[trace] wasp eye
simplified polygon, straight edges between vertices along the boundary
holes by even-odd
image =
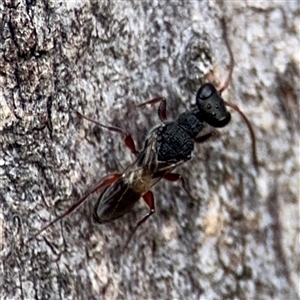
[[[207,84],[202,85],[199,89],[197,93],[197,103],[200,100],[205,100],[211,97],[213,93],[217,92],[216,91],[215,87],[211,84],[209,83],[205,83]]]

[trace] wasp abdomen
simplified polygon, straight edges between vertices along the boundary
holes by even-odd
[[[98,223],[105,223],[116,219],[121,217],[131,211],[136,202],[141,198],[141,194],[137,192],[124,181],[124,178],[120,178],[115,184],[106,188],[100,196],[97,203],[96,203],[93,215],[94,220]]]

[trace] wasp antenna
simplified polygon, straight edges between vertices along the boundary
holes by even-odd
[[[251,138],[252,144],[252,155],[253,163],[255,167],[256,171],[258,171],[258,166],[259,164],[257,159],[256,140],[255,134],[252,126],[250,122],[244,113],[240,110],[238,106],[230,102],[226,101],[225,100],[225,104],[233,109],[238,113],[239,113],[242,118],[246,124],[249,130]]]
[[[224,90],[227,89],[228,86],[231,80],[234,66],[234,58],[232,50],[229,43],[227,31],[227,27],[225,17],[222,17],[221,19],[221,23],[223,30],[223,38],[225,42],[230,58],[229,68],[229,72],[227,78],[224,83],[222,87],[219,91],[220,96]]]

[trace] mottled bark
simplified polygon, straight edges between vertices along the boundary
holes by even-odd
[[[4,1],[0,3],[0,253],[0,299],[299,299],[299,14],[298,1],[266,2],[225,1],[225,6],[218,2],[182,1],[161,4],[136,1]],[[140,147],[149,128],[159,123],[156,108],[146,107],[137,109],[134,105],[158,96],[167,97],[168,118],[174,119],[194,102],[196,92],[206,75],[219,86],[227,77],[229,56],[223,40],[220,20],[225,15],[228,35],[236,63],[230,87],[224,94],[224,98],[236,103],[250,119],[256,133],[260,169],[256,172],[251,159],[251,142],[246,126],[237,113],[232,112],[232,121],[216,139],[195,147],[194,158],[176,171],[184,175],[189,191],[199,201],[192,201],[177,183],[160,182],[153,189],[156,199],[156,214],[139,229],[125,251],[124,244],[134,225],[148,210],[142,202],[126,217],[106,225],[94,225],[90,215],[98,195],[94,194],[84,206],[28,243],[29,237],[68,207],[104,175],[121,170],[133,161],[133,156],[125,148],[121,137],[78,118],[76,110],[102,123],[117,125],[131,132]]]

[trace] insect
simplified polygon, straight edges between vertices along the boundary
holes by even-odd
[[[137,223],[126,244],[127,245],[132,236],[139,226],[145,222],[155,211],[155,201],[151,188],[162,179],[181,182],[183,188],[189,193],[185,186],[185,181],[181,175],[173,172],[176,167],[191,159],[195,143],[202,143],[216,134],[213,130],[204,134],[206,127],[220,128],[227,126],[231,119],[231,115],[226,106],[233,108],[242,116],[249,129],[252,141],[252,152],[254,164],[257,166],[255,137],[251,124],[247,118],[236,105],[224,101],[221,95],[229,84],[234,64],[233,55],[228,42],[224,23],[224,39],[230,55],[231,61],[229,75],[224,85],[219,91],[210,83],[203,84],[197,92],[195,102],[190,109],[179,115],[177,120],[167,122],[166,109],[166,99],[162,97],[155,98],[139,105],[141,107],[146,105],[159,103],[158,116],[162,123],[151,130],[145,139],[142,151],[137,151],[132,136],[120,128],[112,126],[106,126],[78,113],[81,118],[91,121],[99,126],[123,135],[125,144],[136,157],[133,163],[126,168],[122,173],[114,173],[103,178],[64,213],[37,232],[31,239],[35,237],[58,221],[71,213],[87,200],[88,196],[98,191],[102,191],[94,207],[93,216],[94,220],[100,224],[112,221],[121,217],[130,212],[138,200],[142,197],[149,208],[148,213]]]

